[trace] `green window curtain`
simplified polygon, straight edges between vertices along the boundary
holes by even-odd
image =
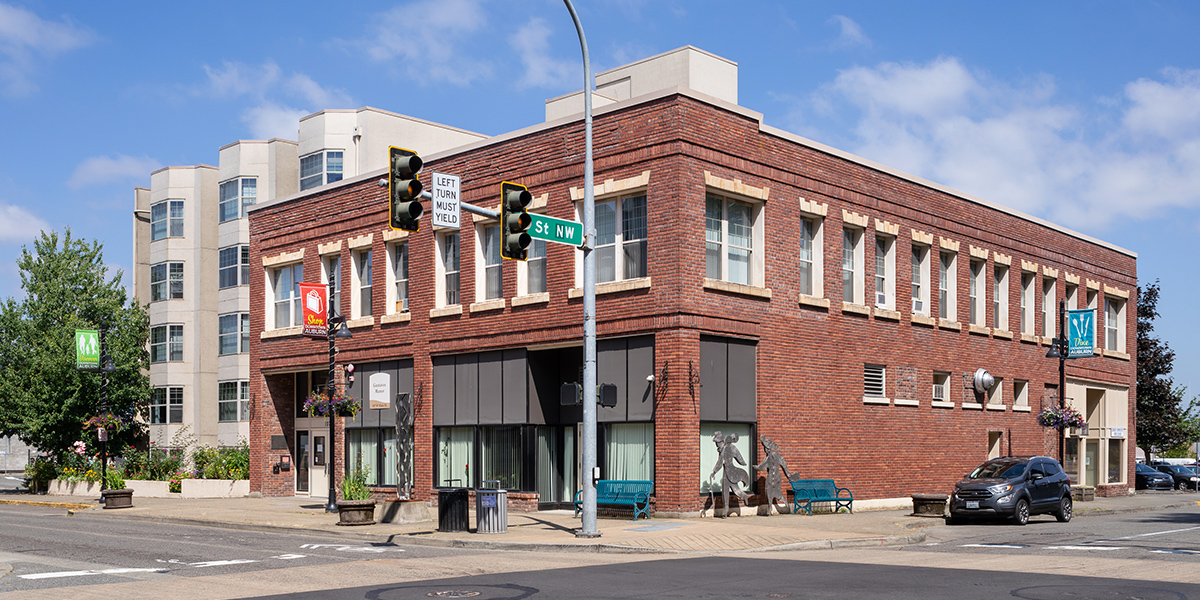
[[[654,423],[613,423],[608,426],[606,444],[606,461],[604,478],[612,480],[654,480]]]
[[[519,489],[521,481],[521,439],[519,427],[484,427],[481,431],[481,486],[485,480],[498,480],[499,489]]]
[[[367,485],[378,485],[378,467],[377,463],[379,430],[375,429],[347,429],[346,434],[349,461],[346,472],[351,473],[360,468],[365,475]]]
[[[471,462],[473,454],[473,427],[451,427],[437,429],[438,442],[438,477],[437,486],[470,487],[473,483]]]

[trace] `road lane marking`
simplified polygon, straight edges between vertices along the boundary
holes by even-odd
[[[142,572],[165,572],[164,570],[152,568],[114,568],[116,569],[73,571],[69,571],[31,574],[19,576],[20,578],[34,580],[41,579],[82,576],[112,574],[120,574]]]
[[[1026,545],[998,544],[985,544],[968,544],[960,546],[962,547],[995,548],[1012,548],[1017,549],[1030,547]]]
[[[1189,555],[1200,554],[1200,551],[1187,550],[1175,549],[1153,549],[1149,552],[1156,553],[1182,554]]]
[[[1127,547],[1090,546],[1047,546],[1046,549],[1055,550],[1120,550],[1127,549]]]
[[[284,554],[282,555],[269,557],[273,559],[288,560],[297,559],[306,557],[306,555],[292,554]]]
[[[188,563],[189,566],[200,568],[241,564],[254,563],[259,561],[246,559],[237,559],[233,560],[207,561],[204,562]]]
[[[1140,534],[1118,538],[1113,538],[1116,540],[1123,540],[1136,538],[1169,534],[1196,530],[1200,528],[1200,527],[1192,527],[1188,528]]]
[[[381,553],[389,551],[404,552],[404,549],[391,547],[385,548],[354,546],[338,544],[302,544],[301,549],[310,549],[331,548],[338,551],[353,552],[362,552]]]

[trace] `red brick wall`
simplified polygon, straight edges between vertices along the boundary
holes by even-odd
[[[1057,362],[1045,358],[1046,344],[967,333],[969,244],[988,249],[987,324],[993,324],[991,275],[996,251],[1011,256],[1009,330],[1017,329],[1021,259],[1060,270],[1056,291],[1062,297],[1068,273],[1134,292],[1137,261],[1128,255],[1063,232],[761,131],[757,121],[683,96],[671,96],[595,117],[596,181],[627,178],[649,170],[649,271],[653,287],[597,297],[597,335],[655,335],[656,505],[661,510],[697,511],[705,500],[698,491],[699,388],[689,385],[689,363],[698,368],[700,334],[757,339],[758,433],[778,441],[794,476],[833,478],[853,489],[857,500],[947,490],[957,478],[986,458],[988,431],[1002,432],[1002,448],[1015,454],[1056,454],[1057,437],[1035,424],[1045,384],[1057,384]],[[566,295],[574,283],[574,249],[549,243],[547,260],[549,304],[472,314],[467,307],[475,299],[473,230],[463,229],[461,252],[463,315],[434,319],[434,234],[426,217],[421,232],[410,234],[410,322],[356,329],[337,360],[363,362],[409,357],[414,359],[416,496],[432,490],[432,355],[581,341],[582,301]],[[348,238],[372,232],[378,281],[385,271],[386,191],[368,177],[293,200],[260,207],[251,213],[252,389],[266,423],[254,423],[253,445],[268,439],[264,431],[284,428],[288,419],[273,424],[271,406],[287,414],[260,373],[325,367],[325,344],[299,336],[261,340],[264,308],[262,257],[303,249],[307,281],[321,271],[316,244],[342,240],[343,282],[350,282]],[[425,168],[460,175],[464,201],[488,208],[497,205],[500,180],[520,181],[536,195],[549,193],[548,215],[575,219],[568,188],[582,186],[582,123],[570,123],[432,161]],[[770,190],[765,210],[765,276],[771,299],[704,289],[704,171]],[[840,281],[842,208],[870,217],[863,241],[868,291],[874,263],[875,218],[901,226],[895,245],[898,320],[842,313]],[[911,232],[932,232],[930,314],[937,315],[937,235],[959,242],[957,285],[959,330],[913,324],[908,316]],[[825,310],[800,304],[795,235],[800,214],[799,197],[828,205],[823,248]],[[1129,456],[1133,455],[1134,362],[1106,357],[1068,361],[1067,376],[1130,387]],[[1004,379],[1005,411],[964,410],[960,376],[981,367]],[[887,397],[911,396],[920,406],[866,405],[861,401],[863,363],[888,366]],[[930,408],[932,371],[950,371],[955,409]],[[1011,410],[1013,379],[1028,379],[1031,413]],[[1134,354],[1136,308],[1127,306],[1127,353]],[[503,297],[516,296],[516,270],[506,261]],[[374,286],[374,306],[383,307],[384,285]],[[350,293],[345,289],[339,311],[348,315]],[[1040,282],[1034,311],[1041,315]]]

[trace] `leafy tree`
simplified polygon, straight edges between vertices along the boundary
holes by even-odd
[[[1137,320],[1137,332],[1138,352],[1136,432],[1139,444],[1149,458],[1151,446],[1163,450],[1179,446],[1196,439],[1200,433],[1196,419],[1189,418],[1189,414],[1196,405],[1195,399],[1185,410],[1183,403],[1185,390],[1177,386],[1169,375],[1173,369],[1174,353],[1166,343],[1153,336],[1153,321],[1158,318],[1157,306],[1160,290],[1158,281],[1144,288],[1138,287]]]
[[[103,260],[101,243],[72,239],[69,228],[61,238],[56,232],[44,233],[33,244],[33,251],[23,247],[18,264],[26,297],[20,302],[8,297],[0,307],[0,396],[0,436],[15,435],[28,444],[62,458],[76,440],[84,440],[90,448],[98,448],[95,431],[83,431],[82,422],[101,411],[101,373],[78,371],[75,364],[75,329],[107,328],[105,345],[117,371],[108,374],[107,410],[125,419],[125,430],[110,437],[109,449],[119,448],[144,436],[144,425],[133,419],[149,401],[149,383],[144,371],[148,366],[146,346],[148,323],[147,313],[127,298],[119,271],[110,280]]]

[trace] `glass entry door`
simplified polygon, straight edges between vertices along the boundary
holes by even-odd
[[[575,426],[538,426],[537,431],[536,487],[539,494],[539,505],[549,508],[568,505],[573,501],[577,486],[577,460]]]
[[[310,496],[327,498],[329,483],[327,453],[326,435],[313,435],[313,449],[311,453],[312,459],[310,474]]]
[[[309,465],[310,460],[309,435],[309,431],[297,431],[296,444],[296,478],[295,482],[297,494],[307,494],[309,491],[309,474],[310,470]]]
[[[1102,482],[1099,477],[1100,470],[1099,459],[1100,456],[1098,440],[1087,440],[1085,447],[1085,476],[1084,485],[1095,486]]]

